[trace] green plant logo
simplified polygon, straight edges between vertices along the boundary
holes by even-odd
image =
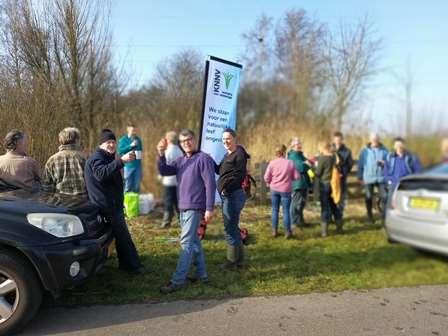
[[[232,73],[225,73],[223,72],[224,77],[225,81],[225,85],[227,90],[229,89],[230,82],[234,76]]]

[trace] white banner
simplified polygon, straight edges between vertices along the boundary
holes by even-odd
[[[226,152],[222,144],[222,134],[224,129],[229,127],[235,130],[237,118],[237,100],[242,66],[238,64],[227,61],[212,56],[206,63],[206,74],[204,90],[202,123],[201,121],[200,149],[204,152],[212,156],[216,163],[220,163]]]

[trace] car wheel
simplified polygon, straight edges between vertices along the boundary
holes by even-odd
[[[12,252],[5,250],[0,250],[0,335],[8,334],[17,331],[23,327],[33,318],[40,306],[42,299],[42,288],[39,280],[36,275],[34,270],[24,258]]]

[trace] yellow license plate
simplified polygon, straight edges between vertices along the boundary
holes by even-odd
[[[413,209],[417,209],[434,211],[438,211],[440,206],[440,199],[438,198],[418,197],[410,197],[409,203],[409,207]]]

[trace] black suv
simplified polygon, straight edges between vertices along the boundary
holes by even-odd
[[[43,293],[46,291],[56,298],[60,294],[62,289],[75,286],[83,282],[98,270],[105,263],[112,235],[109,227],[96,208],[84,198],[57,194],[49,194],[41,192],[32,193],[21,190],[0,192],[0,334],[10,333],[23,327],[36,313],[41,303]]]

